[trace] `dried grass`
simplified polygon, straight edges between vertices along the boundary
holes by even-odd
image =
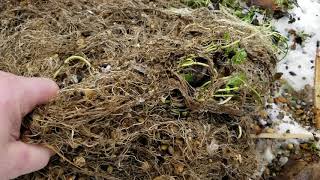
[[[213,12],[203,9],[193,11],[185,9],[171,9],[185,7],[177,1],[117,0],[29,0],[27,1],[9,1],[0,5],[0,69],[6,71],[25,76],[37,76],[54,78],[61,88],[59,96],[49,104],[38,108],[25,119],[21,138],[26,142],[43,144],[58,152],[47,168],[42,171],[23,177],[27,179],[71,179],[75,178],[108,179],[187,179],[246,179],[254,174],[257,167],[254,145],[248,134],[248,127],[260,103],[258,99],[252,91],[254,89],[262,98],[268,91],[275,63],[268,35],[255,27],[240,22],[235,18],[224,12]],[[230,99],[221,104],[221,98],[213,98],[218,89],[224,88],[227,82],[226,78],[238,73],[244,73],[247,77],[246,84]],[[228,44],[223,37],[226,32],[230,33],[232,42],[240,40],[240,47],[246,50],[248,57],[244,63],[234,64],[230,62],[220,47]],[[209,67],[193,66],[189,69],[182,69],[179,62],[192,54],[196,55],[199,62],[206,63]],[[185,71],[192,71],[197,75],[194,83],[188,83],[180,74]],[[206,47],[211,43],[216,44],[218,48],[208,52]],[[205,81],[212,81],[206,88],[198,87]],[[71,56],[78,56],[69,61],[64,61]]]

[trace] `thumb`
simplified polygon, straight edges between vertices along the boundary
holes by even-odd
[[[6,157],[7,164],[9,177],[7,178],[15,178],[21,175],[27,174],[41,169],[45,167],[48,163],[50,158],[53,154],[53,153],[50,149],[37,145],[28,144],[18,141],[9,144],[8,149],[8,153]]]

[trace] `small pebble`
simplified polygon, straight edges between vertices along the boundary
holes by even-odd
[[[279,112],[278,116],[277,114],[277,119],[279,120],[283,120],[285,116],[284,112]]]
[[[301,68],[303,66],[299,65],[298,64],[298,68]]]
[[[267,110],[268,109],[272,109],[272,105],[266,105]]]
[[[302,102],[299,98],[296,102],[299,106]]]
[[[298,115],[301,115],[305,112],[303,110],[299,109],[295,112],[297,116]]]
[[[169,145],[164,144],[163,145],[162,144],[160,148],[162,149],[160,150],[166,151],[168,149]]]
[[[283,156],[289,157],[290,155],[290,151],[289,150],[285,150],[283,154],[285,155]]]
[[[289,73],[291,76],[295,76],[298,75],[294,72],[290,71]]]
[[[296,106],[297,105],[296,101],[292,100],[290,102],[291,106]]]
[[[285,98],[280,96],[281,97],[274,98],[275,103],[279,104],[280,103],[286,103],[289,101]]]
[[[284,166],[288,161],[289,160],[288,157],[281,157],[279,160],[279,164],[280,166]]]
[[[267,124],[265,125],[270,126],[272,126],[273,122],[273,120],[269,119],[267,119]]]
[[[291,109],[290,108],[286,106],[286,107],[283,108],[284,111],[287,112]]]
[[[113,170],[113,168],[110,164],[107,168],[107,172],[110,174],[112,174]]]
[[[267,101],[267,102],[271,104],[274,103],[274,99],[271,97],[269,97]]]
[[[306,77],[302,77],[302,80],[306,80]]]
[[[289,129],[285,131],[287,132],[285,133],[289,134],[290,133],[290,129]]]
[[[288,70],[290,68],[287,66],[285,66],[286,70]]]
[[[263,110],[264,111],[260,111],[259,114],[261,118],[266,119],[268,118],[268,113],[267,112]]]
[[[290,150],[294,149],[294,145],[291,143],[290,143],[287,145],[287,149]]]
[[[303,120],[307,120],[307,117],[308,116],[304,115],[300,118]]]

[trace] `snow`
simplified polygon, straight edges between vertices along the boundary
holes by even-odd
[[[309,85],[313,86],[314,78],[314,71],[316,51],[316,43],[320,38],[320,0],[297,0],[300,7],[296,7],[288,12],[297,20],[290,24],[289,21],[289,17],[284,17],[278,20],[273,20],[272,23],[278,32],[289,38],[289,46],[291,46],[293,42],[292,36],[289,35],[289,30],[294,30],[297,32],[303,32],[311,36],[300,46],[298,44],[295,50],[290,49],[286,57],[277,64],[277,71],[283,73],[282,78],[286,80],[290,86],[297,90],[303,89],[305,85]],[[271,109],[267,110],[268,115],[272,122],[272,127],[275,131],[275,133],[284,134],[282,133],[304,134],[308,135],[317,134],[315,135],[320,138],[320,134],[316,132],[316,130],[311,127],[303,127],[293,119],[291,115],[285,112],[277,105],[273,103]],[[286,141],[274,141],[273,145],[268,144],[269,140],[261,140],[269,147],[263,147],[262,156],[266,162],[271,163],[278,151],[280,151],[281,144],[289,144],[287,143],[298,144],[304,140],[291,139]],[[284,118],[279,119],[278,116],[280,112],[285,114]],[[267,125],[266,121],[260,119],[260,124]],[[258,147],[257,151],[262,151]],[[282,158],[283,162],[287,159]],[[316,145],[320,147],[320,143]]]
[[[288,36],[288,31],[292,29],[298,32],[303,32],[311,35],[311,38],[308,38],[301,48],[299,44],[296,50],[290,50],[285,58],[280,62],[278,64],[277,71],[283,73],[283,78],[287,80],[288,82],[294,89],[299,90],[303,88],[307,84],[313,85],[314,77],[314,62],[316,50],[316,44],[317,40],[320,40],[320,0],[297,0],[300,7],[296,7],[289,12],[291,14],[297,19],[293,24],[288,23],[289,19],[287,16],[278,20],[274,20],[273,24],[277,30],[283,35]],[[294,76],[290,75],[290,71],[295,73],[298,75]],[[304,76],[306,79],[302,80]],[[285,69],[287,65],[288,69]]]
[[[303,88],[306,84],[313,86],[314,78],[314,62],[316,54],[316,43],[320,38],[320,0],[297,0],[300,7],[296,7],[289,12],[297,20],[291,24],[288,22],[290,18],[285,17],[278,20],[274,20],[273,22],[276,29],[278,31],[284,36],[288,36],[288,31],[292,29],[298,32],[303,32],[312,36],[304,42],[302,46],[298,45],[294,51],[290,49],[287,56],[283,60],[278,63],[277,70],[283,73],[283,77],[294,89],[299,90]],[[284,133],[290,131],[290,133],[297,133],[308,134],[312,133],[312,130],[309,130],[305,127],[300,126],[297,122],[289,116],[285,116],[283,120],[278,120],[277,116],[281,110],[277,105],[273,104],[273,109],[269,113],[271,119],[278,124],[275,128],[276,132],[280,133]],[[292,76],[289,72],[293,72],[297,74],[296,76]],[[302,80],[304,76],[306,79]]]
[[[271,109],[267,111],[271,120],[273,121],[273,124],[275,124],[275,128],[274,126],[276,133],[277,133],[281,134],[289,132],[295,134],[312,134],[312,132],[310,132],[305,128],[299,125],[291,116],[287,116],[286,114],[283,119],[279,119],[276,117],[280,114],[278,113],[285,113],[284,111],[279,108],[276,104],[272,104],[272,109]]]

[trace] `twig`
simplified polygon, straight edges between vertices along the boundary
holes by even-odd
[[[314,104],[316,111],[315,116],[316,124],[316,128],[319,129],[320,129],[320,46],[320,41],[318,41],[317,44],[316,54],[315,65],[315,70],[314,93]]]
[[[251,134],[252,139],[253,138],[262,139],[284,139],[282,140],[291,139],[313,139],[314,137],[314,135],[312,134],[292,134],[284,133],[286,134],[270,133],[260,133],[262,134],[254,135],[256,134]]]

